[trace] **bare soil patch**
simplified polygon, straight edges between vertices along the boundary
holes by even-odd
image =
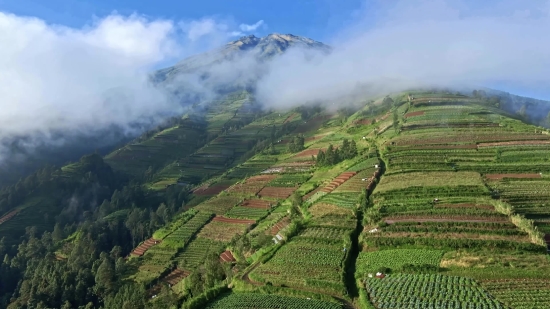
[[[425,112],[423,111],[414,111],[416,112],[411,112],[406,114],[404,117],[407,118],[417,116],[421,116],[425,114]]]
[[[248,199],[250,200],[246,200],[241,203],[240,206],[245,207],[251,208],[266,209],[270,209],[271,207],[270,203],[267,201],[259,199]]]
[[[503,217],[482,218],[478,217],[464,216],[456,216],[452,217],[450,216],[446,218],[445,217],[429,218],[425,217],[409,218],[391,218],[383,220],[388,224],[392,224],[398,222],[477,222],[481,223],[486,222],[508,222],[507,218]]]
[[[9,220],[15,216],[19,211],[20,210],[14,210],[12,211],[0,218],[0,224],[1,224]]]
[[[270,234],[274,236],[275,235],[281,230],[287,226],[290,222],[290,221],[288,217],[285,217],[282,219],[273,226],[270,231]]]
[[[223,262],[235,262],[236,260],[231,252],[232,251],[227,250],[220,254],[220,260]]]
[[[252,224],[256,222],[254,220],[240,219],[227,218],[222,216],[217,216],[213,218],[212,221],[224,222],[225,223],[244,224]]]
[[[149,238],[151,239],[148,239],[140,245],[134,249],[131,253],[131,254],[139,256],[142,256],[148,249],[157,244],[163,241],[152,238]]]
[[[296,158],[306,157],[317,156],[320,150],[326,151],[326,148],[320,148],[316,149],[307,149],[293,156]]]
[[[259,197],[265,197],[279,199],[285,199],[289,197],[298,187],[264,187],[258,194]]]

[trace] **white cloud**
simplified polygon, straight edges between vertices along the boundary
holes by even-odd
[[[249,32],[254,31],[258,28],[264,24],[264,21],[262,20],[260,20],[254,24],[250,25],[248,24],[244,24],[244,23],[239,26],[240,30],[244,32]]]
[[[0,118],[0,143],[13,136],[51,136],[52,132],[63,131],[70,133],[81,132],[92,132],[113,125],[125,127],[132,122],[151,121],[151,117],[177,111],[177,107],[166,99],[163,94],[152,87],[148,82],[148,74],[159,61],[165,61],[179,54],[181,47],[176,41],[174,23],[166,20],[148,20],[137,15],[127,17],[111,15],[81,29],[76,29],[55,25],[49,25],[39,19],[0,13]]]
[[[300,51],[289,53],[271,63],[268,74],[259,81],[257,98],[271,106],[296,106],[313,101],[343,102],[342,98],[356,91],[359,84],[363,90],[384,92],[418,86],[491,85],[501,82],[531,88],[543,85],[550,88],[550,53],[546,52],[550,49],[550,16],[535,7],[523,2],[510,2],[498,9],[498,13],[482,10],[461,1],[418,1],[408,0],[390,4],[383,13],[376,15],[376,20],[369,19],[370,26],[363,21],[344,31],[329,43],[335,48],[329,56],[318,56],[316,61],[304,61]],[[529,14],[516,14],[519,10]]]

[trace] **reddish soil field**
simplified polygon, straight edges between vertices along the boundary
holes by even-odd
[[[534,173],[531,173],[527,174],[487,174],[484,176],[488,179],[493,180],[499,180],[505,178],[511,178],[528,179],[541,178],[543,177],[539,174]]]
[[[490,218],[480,219],[480,217],[462,216],[454,216],[456,217],[440,218],[442,217],[434,218],[419,217],[417,218],[392,218],[383,220],[388,224],[392,224],[398,222],[480,222],[478,223],[487,222],[508,222],[507,218],[500,218],[496,217],[494,218]]]
[[[317,156],[318,152],[319,154],[319,150],[327,151],[326,150],[326,148],[323,148],[319,149],[307,149],[293,156],[296,158],[305,157]]]
[[[288,217],[284,217],[284,218],[273,226],[270,231],[270,234],[274,236],[275,235],[281,230],[286,227],[289,223],[290,222]]]
[[[217,221],[226,223],[245,224],[252,224],[256,222],[254,220],[238,219],[227,218],[222,216],[215,216],[212,221]]]
[[[206,188],[200,188],[194,191],[194,194],[201,196],[210,195],[216,195],[218,194],[229,187],[230,186],[217,185],[214,186]]]
[[[404,116],[405,118],[417,116],[421,116],[425,114],[425,112],[423,111],[414,111],[416,112],[412,112],[408,113]]]
[[[297,115],[298,114],[295,113],[291,114],[291,115],[287,117],[283,123],[287,123],[293,120]]]
[[[359,125],[368,125],[372,124],[372,120],[368,119],[360,119],[362,120],[358,120],[354,121],[354,124]]]
[[[466,203],[462,203],[460,204],[444,204],[436,205],[435,208],[474,208],[481,209],[494,210],[494,206],[490,205],[479,205]]]
[[[263,175],[259,175],[248,178],[244,184],[236,184],[227,189],[228,192],[234,192],[246,194],[256,194],[269,182],[277,177],[277,175],[265,174]]]
[[[20,210],[14,210],[12,211],[0,218],[0,224],[1,224],[9,220],[15,216],[19,211]]]
[[[266,209],[270,209],[271,207],[270,203],[267,201],[259,199],[249,199],[251,200],[246,200],[241,203],[240,206],[245,207],[251,208]]]
[[[297,188],[298,187],[264,187],[258,194],[259,197],[265,197],[281,199],[285,199],[289,197]]]
[[[302,198],[303,202],[304,201],[308,199],[316,193],[322,190],[323,188],[322,186],[318,186],[317,188],[309,192],[305,195]]]
[[[149,238],[151,239],[148,239],[140,245],[134,249],[134,250],[130,253],[134,255],[141,256],[150,248],[155,245],[161,242],[161,240],[157,240],[153,238]]]
[[[324,192],[330,193],[331,192],[346,181],[348,180],[356,174],[356,172],[344,172],[337,177],[330,183],[321,190]]]
[[[223,262],[235,262],[236,260],[233,255],[230,251],[227,250],[220,254],[220,261]]]
[[[261,181],[267,181],[267,182],[272,180],[278,177],[275,175],[256,175],[258,176],[253,176],[247,179],[246,182],[247,183]]]
[[[174,286],[175,285],[188,276],[189,276],[190,272],[189,271],[178,268],[176,268],[162,280],[172,286]]]
[[[513,141],[501,142],[485,143],[481,143],[477,144],[477,147],[485,147],[500,146],[504,146],[525,145],[545,145],[550,144],[550,141],[540,140],[524,140],[522,141]]]

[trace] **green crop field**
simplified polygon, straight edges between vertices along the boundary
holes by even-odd
[[[505,308],[500,302],[496,300],[490,295],[478,284],[474,280],[466,278],[438,275],[418,275],[403,274],[399,275],[390,275],[383,279],[373,278],[369,278],[365,280],[365,287],[369,294],[369,296],[375,307],[380,309],[391,308],[440,308],[444,309],[451,308],[477,308],[494,309]]]
[[[275,295],[271,295],[247,293],[231,293],[231,294],[223,296],[205,308],[210,309],[224,309],[243,308],[266,309],[277,309],[281,308],[290,309],[335,309],[342,308],[342,305],[325,301],[308,299]]]

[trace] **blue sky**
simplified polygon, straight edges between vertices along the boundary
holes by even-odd
[[[262,35],[273,32],[288,33],[305,36],[318,40],[324,40],[330,37],[353,21],[354,14],[363,8],[364,1],[358,0],[279,0],[275,1],[265,0],[202,0],[196,1],[158,0],[154,1],[148,0],[100,0],[96,1],[74,0],[0,0],[0,11],[5,11],[20,15],[35,16],[48,22],[78,28],[90,22],[93,16],[101,17],[109,15],[115,11],[123,15],[129,15],[136,12],[154,18],[177,20],[199,19],[208,16],[220,16],[226,18],[232,18],[238,23],[253,24],[262,19],[267,27],[258,28],[257,34]]]

